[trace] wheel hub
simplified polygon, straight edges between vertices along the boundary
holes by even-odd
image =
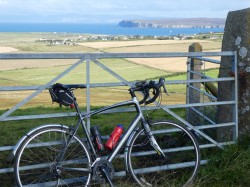
[[[55,163],[51,165],[50,169],[50,173],[56,178],[60,178],[62,173],[62,168],[61,164],[57,163]]]

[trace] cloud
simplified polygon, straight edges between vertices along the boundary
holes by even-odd
[[[201,0],[180,0],[176,1],[170,0],[109,0],[48,0],[0,0],[0,21],[12,21],[25,22],[29,21],[36,22],[91,22],[94,20],[99,22],[122,19],[130,19],[149,18],[147,19],[170,17],[225,17],[229,11],[250,7],[250,0]]]

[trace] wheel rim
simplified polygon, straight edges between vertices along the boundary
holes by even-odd
[[[92,174],[86,172],[90,166],[90,158],[88,153],[84,145],[78,137],[74,136],[65,153],[64,157],[60,160],[58,155],[61,151],[63,146],[69,135],[66,130],[58,129],[47,129],[34,134],[24,143],[17,154],[17,157],[15,167],[16,178],[19,185],[22,186],[27,185],[36,184],[48,186],[68,186],[66,185],[74,186],[85,185],[89,183]]]
[[[195,140],[194,140],[192,135],[186,134],[188,130],[180,126],[173,123],[167,122],[161,122],[153,124],[150,128],[154,132],[154,136],[162,149],[163,149],[168,159],[164,159],[157,154],[150,145],[147,136],[143,135],[143,130],[137,133],[131,143],[131,145],[129,148],[128,158],[129,168],[132,175],[135,180],[142,186],[184,186],[188,184],[192,181],[196,174],[199,166],[200,158],[199,149]],[[161,132],[164,128],[166,132]]]

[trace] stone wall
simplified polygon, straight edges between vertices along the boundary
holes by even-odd
[[[229,12],[227,17],[224,34],[222,45],[222,51],[237,51],[237,56],[238,72],[234,71],[232,64],[232,59],[229,57],[221,57],[221,63],[219,77],[226,77],[233,76],[238,73],[238,89],[239,87],[238,95],[239,103],[238,101],[239,109],[238,113],[239,115],[239,135],[246,133],[250,133],[250,69],[250,8]],[[234,95],[233,89],[234,83],[232,82],[220,82],[218,85],[218,101],[227,101],[231,99]],[[218,122],[223,123],[232,121],[233,115],[232,106],[220,106],[218,110]],[[232,132],[228,131],[223,131],[219,130],[218,136],[232,135]]]

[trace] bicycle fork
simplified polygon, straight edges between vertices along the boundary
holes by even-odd
[[[158,155],[162,156],[163,158],[167,158],[163,151],[158,144],[153,135],[152,134],[149,138],[150,142],[150,145],[154,148]]]
[[[154,149],[158,155],[162,156],[163,158],[167,158],[165,154],[162,149],[161,149],[159,145],[154,137],[154,136],[147,122],[144,122],[143,125],[145,132],[149,139],[150,143],[150,144]]]

